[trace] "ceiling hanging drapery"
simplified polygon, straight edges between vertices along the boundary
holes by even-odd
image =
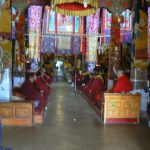
[[[131,8],[133,3],[136,1],[132,0],[97,0],[98,2],[98,7],[104,7],[108,9],[109,11],[115,15],[117,14],[118,15],[122,13],[122,12],[128,8]]]
[[[96,0],[52,0],[51,5],[52,3],[52,9],[58,13],[65,15],[74,16],[87,16],[95,13],[98,7],[98,1]]]
[[[25,10],[28,6],[28,1],[26,0],[12,0],[12,6],[13,6],[18,10],[20,11],[18,12],[21,12]]]

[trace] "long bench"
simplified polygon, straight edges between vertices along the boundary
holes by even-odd
[[[33,126],[33,103],[31,102],[1,102],[0,105],[0,114],[3,127],[4,126]]]
[[[38,124],[42,124],[44,121],[45,116],[47,108],[47,103],[43,106],[42,107],[34,108],[34,103],[31,101],[23,101],[19,102],[17,101],[15,102],[0,102],[0,114],[3,126],[28,126],[30,127]]]
[[[124,94],[120,93],[103,93],[103,97],[102,102],[101,109],[97,108],[93,103],[89,96],[88,97],[87,93],[83,93],[80,89],[80,92],[96,112],[100,117],[102,123],[107,124],[135,124],[139,123],[140,104],[141,96],[140,94],[132,94],[128,93]]]

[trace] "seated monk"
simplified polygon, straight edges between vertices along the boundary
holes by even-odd
[[[85,92],[88,92],[89,94],[91,87],[91,86],[94,80],[93,74],[90,74],[89,76],[89,80],[87,84],[84,86],[85,90]]]
[[[48,88],[45,82],[42,78],[42,75],[40,71],[38,71],[37,74],[37,78],[34,83],[35,83],[36,86],[39,90],[43,91],[44,96],[45,95],[49,95],[50,91],[50,90],[49,86]]]
[[[112,92],[116,93],[114,92],[118,93],[125,92],[125,93],[131,91],[132,89],[132,85],[128,77],[127,78],[127,74],[126,76],[122,70],[119,70],[117,73],[117,80],[112,89],[110,89],[110,92]]]
[[[96,76],[95,77],[95,78],[91,86],[91,90],[90,88],[92,94],[99,92],[102,88],[103,84],[103,80],[101,76],[102,75],[98,75]]]
[[[46,83],[51,84],[52,80],[53,82],[53,77],[49,74],[46,72],[45,68],[42,68],[41,72],[43,73],[43,78]]]
[[[37,100],[42,101],[43,99],[43,97],[33,84],[36,79],[36,74],[34,73],[29,73],[29,75],[28,73],[25,81],[22,85],[21,88],[21,92],[25,97],[26,100]]]

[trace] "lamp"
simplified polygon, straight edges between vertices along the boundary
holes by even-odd
[[[56,12],[64,15],[75,16],[87,16],[95,13],[98,8],[98,1],[96,0],[52,0],[51,5],[51,6],[53,5],[52,9]]]

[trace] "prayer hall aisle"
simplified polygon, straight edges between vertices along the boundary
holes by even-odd
[[[43,125],[30,128],[25,128],[3,127],[2,138],[2,145],[8,146],[13,148],[13,150],[101,150],[145,150],[149,149],[150,129],[142,125],[109,125],[105,126],[101,124],[97,115],[79,93],[74,93],[74,89],[70,85],[63,82],[57,82],[52,85],[51,101],[49,101],[48,108],[44,124]]]

